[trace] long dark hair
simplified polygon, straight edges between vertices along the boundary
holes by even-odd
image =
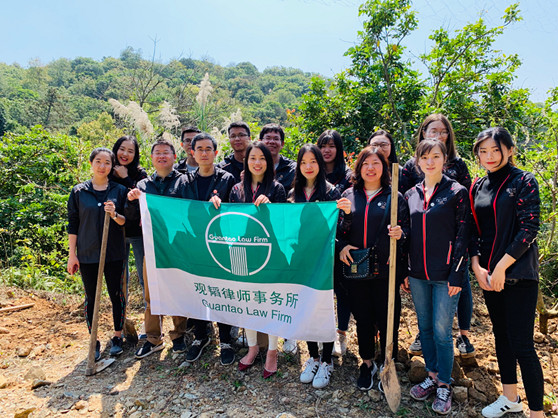
[[[496,144],[499,149],[501,154],[503,154],[502,149],[502,144],[509,150],[516,148],[512,137],[508,130],[504,128],[500,127],[493,127],[484,130],[479,133],[473,146],[473,153],[479,158],[479,150],[481,143],[488,139],[493,138]],[[513,158],[513,155],[511,155],[508,161],[511,166],[515,165]]]
[[[342,139],[339,133],[335,130],[328,129],[323,132],[319,137],[317,141],[317,145],[319,149],[320,149],[330,141],[333,141],[334,145],[336,149],[336,156],[334,162],[333,176],[336,180],[345,176],[346,165],[344,157],[344,149]]]
[[[382,174],[380,179],[381,187],[386,188],[390,186],[391,182],[391,178],[390,171],[388,165],[387,160],[379,147],[371,146],[367,146],[358,155],[353,173],[352,181],[355,189],[364,189],[365,186],[364,181],[361,175],[361,171],[365,160],[372,155],[376,155],[382,163]]]
[[[302,173],[301,170],[302,159],[307,152],[311,152],[315,157],[319,167],[319,171],[315,180],[315,189],[314,193],[318,200],[325,200],[327,189],[327,183],[325,169],[325,163],[320,150],[315,144],[305,144],[299,150],[297,158],[297,163],[294,182],[294,196],[304,196],[304,189],[307,185],[307,180]]]
[[[119,138],[113,146],[112,151],[115,156],[115,165],[120,165],[118,162],[117,153],[120,147],[124,141],[129,141],[133,143],[135,151],[135,154],[133,159],[130,163],[126,165],[130,179],[135,179],[138,175],[141,169],[140,165],[139,167],[140,155],[139,144],[135,136],[129,135],[131,136],[126,135]]]
[[[267,165],[261,185],[262,189],[262,193],[267,195],[271,190],[273,184],[275,173],[273,159],[269,149],[260,141],[255,141],[250,143],[246,150],[244,161],[244,181],[243,179],[244,196],[248,196],[248,191],[251,191],[252,179],[252,174],[248,167],[248,162],[251,151],[255,148],[261,150],[265,158]]]
[[[373,139],[374,138],[378,136],[384,136],[389,139],[390,145],[390,153],[388,157],[388,162],[391,163],[398,163],[398,158],[396,153],[395,144],[392,135],[388,132],[384,130],[380,129],[372,133],[370,137],[368,139],[368,144],[370,145]]]

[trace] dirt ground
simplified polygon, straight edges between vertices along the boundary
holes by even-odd
[[[126,342],[123,353],[111,367],[92,377],[84,376],[89,342],[81,297],[0,287],[0,308],[34,302],[33,308],[0,314],[0,417],[104,416],[131,417],[309,417],[388,417],[393,416],[420,417],[437,416],[430,408],[431,402],[416,402],[407,395],[413,381],[422,371],[418,357],[411,361],[405,350],[414,338],[417,328],[410,297],[403,296],[398,373],[402,391],[401,408],[393,415],[379,391],[360,392],[356,387],[358,368],[357,345],[354,322],[351,326],[348,352],[343,358],[335,360],[335,369],[330,385],[320,391],[299,382],[299,375],[308,354],[305,343],[299,341],[299,355],[280,354],[278,374],[267,382],[261,377],[263,362],[246,372],[239,372],[236,366],[220,366],[217,345],[212,344],[195,364],[184,366],[184,354],[174,355],[167,337],[167,349],[139,361],[134,358],[134,347]],[[454,400],[451,415],[458,417],[478,417],[483,406],[497,398],[500,388],[498,371],[488,315],[478,288],[474,290],[475,304],[471,339],[476,349],[475,360],[457,359],[461,366],[454,368],[455,386],[461,386],[461,402]],[[552,406],[558,407],[558,341],[557,322],[550,323],[550,335],[536,334],[536,345],[544,371],[546,401],[550,417]],[[110,306],[106,295],[102,304],[99,336],[104,350],[112,335]],[[129,316],[139,328],[142,319],[141,302],[138,290],[132,293]],[[246,348],[238,348],[237,361],[244,353]],[[170,326],[170,319],[165,319],[165,330]],[[521,397],[525,399],[523,388],[519,383]],[[524,414],[508,414],[519,418]],[[108,356],[108,346],[103,355]]]

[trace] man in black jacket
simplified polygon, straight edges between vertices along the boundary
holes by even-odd
[[[287,194],[292,187],[295,175],[296,167],[296,163],[288,158],[283,157],[280,153],[284,145],[285,134],[283,128],[277,124],[267,124],[262,129],[259,135],[259,139],[266,145],[271,152],[275,168],[275,179],[282,184]]]
[[[152,175],[138,182],[137,187],[128,192],[128,198],[124,210],[126,218],[138,220],[140,216],[138,199],[142,192],[166,196],[185,198],[188,191],[187,178],[172,167],[176,158],[174,146],[169,142],[160,139],[152,146],[151,155],[153,165],[157,171]],[[150,297],[147,273],[144,260],[144,274],[146,307],[144,317],[145,331],[147,335],[147,341],[138,350],[135,354],[136,358],[143,358],[164,348],[164,344],[162,340],[162,315],[151,315]],[[186,352],[186,345],[184,339],[187,318],[173,315],[172,319],[174,327],[169,333],[173,343],[173,352],[178,353]]]
[[[191,142],[194,137],[201,132],[199,129],[192,126],[188,126],[182,129],[181,138],[181,145],[186,154],[186,158],[182,159],[178,163],[174,165],[174,169],[182,173],[190,172],[195,171],[198,165],[191,153]]]
[[[194,173],[188,173],[189,183],[187,198],[195,200],[212,202],[216,208],[220,207],[221,202],[228,202],[230,192],[235,183],[234,177],[229,173],[215,166],[214,161],[217,152],[217,144],[214,138],[206,133],[200,133],[192,139],[192,154],[200,166]],[[200,357],[205,347],[209,344],[210,340],[208,333],[208,321],[195,319],[194,324],[195,339],[188,351],[185,361],[194,362]],[[218,323],[220,344],[220,358],[221,364],[226,365],[232,364],[235,359],[235,352],[231,345],[231,325]]]
[[[229,125],[228,130],[229,141],[232,149],[233,149],[233,153],[226,157],[218,166],[220,168],[228,172],[234,176],[236,184],[237,183],[241,182],[241,173],[244,169],[244,159],[246,150],[251,141],[251,136],[249,126],[244,122],[239,121],[237,122],[233,122]]]

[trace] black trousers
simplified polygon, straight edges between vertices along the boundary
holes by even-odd
[[[538,292],[538,282],[531,280],[520,280],[517,284],[513,285],[506,284],[501,292],[484,291],[485,302],[491,318],[495,340],[496,353],[500,371],[502,384],[517,384],[517,362],[521,369],[521,373],[530,410],[539,411],[543,409],[543,403],[544,385],[542,369],[534,345],[533,338],[536,307]]]
[[[375,356],[375,337],[378,329],[380,333],[380,339],[381,355],[379,360],[383,362],[385,357],[387,322],[388,292],[388,278],[380,278],[371,280],[345,280],[345,286],[348,288],[351,311],[356,321],[358,343],[359,345],[359,354],[362,360],[374,360]],[[394,342],[392,356],[396,358],[398,351],[398,333],[401,309],[401,300],[399,290],[399,286],[396,285],[395,293],[394,326],[393,336]]]
[[[208,327],[209,321],[202,320],[198,319],[190,319],[194,324],[194,334],[196,340],[203,340],[208,337]],[[221,323],[217,323],[219,331],[219,335],[220,343],[226,343],[230,344],[232,339],[231,336],[231,330],[232,326],[227,324]]]
[[[124,260],[105,262],[104,271],[105,280],[108,292],[112,305],[114,327],[115,331],[121,331],[123,327],[125,307],[125,300],[123,292],[123,281],[125,278]],[[95,300],[97,279],[99,264],[95,263],[89,264],[81,263],[80,266],[81,275],[85,291],[85,314],[88,327],[90,332],[92,323]]]
[[[323,344],[321,362],[331,363],[332,352],[333,350],[334,342],[324,342]],[[307,341],[308,348],[310,357],[315,358],[319,358],[319,348],[317,342]]]

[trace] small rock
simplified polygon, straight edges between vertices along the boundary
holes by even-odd
[[[499,372],[499,367],[497,362],[492,361],[487,363],[486,368],[487,371],[492,374],[498,374]]]
[[[144,408],[143,409],[147,408],[148,404],[145,400],[140,399],[136,399],[134,402],[134,405],[140,407]]]
[[[24,409],[20,410],[14,414],[14,418],[27,418],[32,412],[36,410],[37,409],[33,407],[33,408]]]
[[[454,386],[453,389],[453,398],[458,402],[462,403],[467,402],[468,398],[468,391],[466,387],[458,386]]]
[[[286,412],[282,412],[282,413],[277,414],[275,418],[296,418],[295,416],[290,413]]]
[[[487,403],[487,399],[486,395],[481,392],[480,392],[473,387],[472,387],[468,389],[468,393],[471,398],[472,399],[484,404]]]
[[[81,410],[87,407],[88,406],[88,402],[83,400],[80,400],[74,404],[74,409],[79,410]]]
[[[137,411],[133,412],[133,413],[129,415],[129,418],[138,418],[142,417],[142,412],[138,411]]]
[[[51,385],[52,383],[52,382],[45,380],[39,379],[35,379],[32,384],[32,389],[36,389],[41,387]]]
[[[0,328],[0,334],[9,334],[10,332],[7,328],[1,327]]]
[[[455,381],[455,386],[461,386],[469,388],[473,386],[473,380],[465,377],[461,379]]]
[[[15,293],[14,295],[13,291],[7,291],[6,294],[7,297],[9,298],[13,298],[15,297]]]
[[[35,366],[36,367],[31,367],[24,376],[25,381],[26,380],[46,380],[46,375],[44,371],[41,367]]]
[[[558,326],[554,323],[553,323],[548,326],[548,332],[552,334],[553,333],[556,331],[557,327]]]
[[[190,400],[194,400],[198,399],[198,396],[197,396],[193,394],[187,393],[183,396],[187,399]]]
[[[179,369],[182,369],[187,368],[191,366],[191,363],[186,361],[185,361],[179,365]]]
[[[378,391],[373,389],[368,391],[368,396],[372,402],[380,402],[382,399],[382,394]]]
[[[18,347],[16,351],[17,356],[22,357],[26,357],[31,353],[32,347],[28,346],[23,346],[25,347]]]
[[[188,418],[192,417],[192,412],[190,411],[185,411],[181,413],[180,418]]]
[[[417,383],[422,382],[426,378],[428,374],[425,368],[424,358],[418,356],[414,356],[411,360],[410,368],[408,374],[409,380],[413,383]]]
[[[8,382],[6,378],[4,376],[0,375],[0,389],[6,388],[8,386]]]
[[[543,343],[545,340],[545,335],[540,332],[535,332],[533,337],[534,341],[534,342],[539,343]]]
[[[406,366],[402,363],[398,362],[395,362],[395,367],[398,372],[404,372],[406,370]]]

